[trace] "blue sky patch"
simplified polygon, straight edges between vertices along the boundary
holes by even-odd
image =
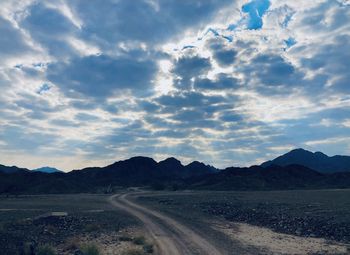
[[[242,6],[242,12],[247,13],[248,15],[248,19],[247,28],[250,29],[256,30],[262,28],[263,24],[262,18],[263,16],[269,8],[270,6],[270,1],[268,0],[254,0]]]
[[[37,94],[41,94],[39,95],[43,94],[51,89],[51,86],[46,83],[45,83],[37,90]]]
[[[284,41],[286,45],[288,49],[289,48],[296,44],[297,43],[295,39],[290,37],[290,39],[289,37],[286,41],[285,39]]]

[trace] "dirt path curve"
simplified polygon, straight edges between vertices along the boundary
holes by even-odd
[[[158,255],[192,255],[196,254],[205,255],[219,255],[223,254],[222,252],[207,240],[192,230],[173,219],[163,214],[145,207],[136,203],[130,199],[131,194],[127,193],[122,195],[118,194],[111,196],[109,200],[111,204],[118,208],[126,211],[141,220],[145,225],[150,235],[156,244]]]

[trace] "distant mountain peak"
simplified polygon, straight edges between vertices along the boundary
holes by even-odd
[[[195,161],[192,162],[187,165],[188,166],[206,166],[203,162]]]
[[[15,166],[9,166],[11,167],[3,165],[0,164],[0,173],[13,173],[26,172],[30,171],[28,169],[20,168],[19,168]]]
[[[188,170],[189,169],[194,172],[199,171],[203,171],[203,169],[205,169],[207,173],[213,173],[218,171],[219,170],[214,167],[209,165],[207,165],[202,162],[196,161],[194,161],[185,166]]]
[[[329,156],[325,154],[322,152],[318,151],[314,153],[315,155],[324,157],[328,157]]]
[[[350,171],[350,156],[336,156],[330,157],[323,153],[319,151],[313,153],[307,150],[300,148],[293,150],[270,161],[265,162],[260,166],[267,167],[273,165],[285,166],[289,165],[294,164],[302,165],[315,170],[325,173],[342,172],[346,172]]]
[[[169,164],[173,164],[182,165],[181,161],[180,161],[177,159],[173,157],[170,157],[164,160],[159,162],[159,164],[165,164],[163,163]]]
[[[310,151],[306,150],[303,148],[297,148],[293,149],[289,152],[306,152],[310,153]]]
[[[44,166],[46,167],[43,167],[31,170],[34,172],[50,173],[61,173],[62,171],[52,167]]]

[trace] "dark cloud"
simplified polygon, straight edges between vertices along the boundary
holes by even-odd
[[[12,24],[8,21],[0,17],[0,32],[1,36],[0,43],[0,56],[3,62],[6,58],[12,57],[13,58],[17,56],[19,56],[27,52],[28,53],[31,49],[26,43],[19,29],[14,28]]]
[[[335,29],[339,29],[348,25],[350,21],[349,10],[348,6],[343,5],[342,7],[339,1],[331,0],[327,0],[312,8],[305,11],[305,15],[303,15],[303,18],[297,21],[298,27],[307,30],[314,32],[322,32],[322,33],[335,31]],[[332,13],[327,11],[332,10]]]
[[[222,96],[207,96],[201,93],[197,92],[185,92],[183,93],[176,93],[168,95],[164,95],[157,98],[154,101],[158,103],[162,107],[161,112],[173,112],[179,109],[184,108],[197,108],[195,109],[226,103],[226,98]]]
[[[79,113],[75,115],[75,119],[78,121],[87,122],[94,122],[102,120],[98,116],[86,113]]]
[[[47,147],[55,145],[59,137],[51,134],[45,134],[42,130],[33,132],[28,130],[27,126],[24,127],[12,125],[7,125],[0,128],[0,140],[6,143],[6,147],[8,150],[23,151],[29,152],[32,155],[36,153],[36,151],[42,147]]]
[[[214,1],[216,0],[204,0],[200,1],[196,0],[180,1],[175,0],[159,1],[149,1],[141,0],[136,3],[132,1],[125,0],[121,1],[88,1],[78,0],[72,2],[72,6],[75,11],[84,22],[83,31],[84,36],[96,41],[101,45],[106,44],[110,44],[123,41],[138,41],[147,42],[153,44],[158,44],[170,39],[171,37],[175,37],[184,30],[189,27],[199,26],[212,18],[216,14],[219,9],[226,7],[233,2],[230,0]]]
[[[157,69],[156,64],[150,60],[141,60],[126,58],[114,58],[103,54],[98,56],[91,56],[80,58],[74,58],[68,63],[61,62],[49,65],[47,73],[47,77],[51,82],[55,84],[67,95],[73,97],[77,97],[80,95],[95,98],[102,99],[114,96],[121,90],[129,90],[141,94],[145,94],[153,89],[151,83]]]
[[[218,41],[217,37],[215,40],[211,40],[207,43],[209,48],[212,52],[214,58],[220,66],[226,67],[234,63],[236,58],[237,52],[235,49],[231,48],[232,47],[232,43],[228,44],[227,40],[219,39]]]
[[[79,124],[73,121],[64,119],[54,119],[50,121],[51,124],[56,126],[67,127],[79,127]]]
[[[235,60],[237,53],[235,50],[229,49],[219,49],[221,50],[214,51],[214,57],[217,62],[222,66],[225,66],[233,64]]]
[[[151,113],[156,112],[160,110],[160,106],[157,104],[153,102],[147,101],[139,101],[138,105],[144,110],[149,113]]]
[[[191,88],[192,78],[197,78],[202,75],[207,74],[207,73],[211,68],[211,63],[209,58],[205,58],[197,56],[187,56],[179,58],[174,64],[174,67],[172,71],[173,74],[177,77],[175,86],[182,88],[188,89]]]
[[[98,104],[93,100],[89,99],[72,99],[70,102],[70,106],[77,109],[82,110],[93,110],[97,108],[98,108]]]
[[[311,87],[317,79],[311,80],[305,80],[305,74],[291,63],[281,56],[276,54],[259,53],[248,61],[242,61],[237,69],[242,76],[242,83],[244,87],[252,89],[265,96],[273,96],[286,94],[290,94],[295,88],[302,88],[307,91],[309,86]]]
[[[154,137],[158,137],[175,138],[184,138],[188,136],[189,135],[187,131],[188,130],[177,130],[169,129],[167,130],[163,130],[154,132],[153,135]]]
[[[313,70],[322,70],[322,74],[325,80],[322,85],[326,85],[329,80],[331,85],[331,86],[328,88],[334,92],[349,93],[350,89],[350,74],[348,71],[350,64],[350,35],[340,35],[335,38],[335,43],[329,43],[319,46],[316,51],[311,57],[300,60],[304,67]]]
[[[240,122],[244,119],[240,113],[232,111],[225,111],[220,114],[220,120],[222,120],[224,122],[231,122],[236,123]]]
[[[284,59],[280,56],[274,55],[270,55],[262,54],[264,55],[259,55],[252,60],[253,68],[256,68],[253,71],[263,84],[268,85],[281,85],[289,83],[294,80],[296,71],[293,65],[289,63]]]
[[[98,136],[94,140],[94,142],[87,146],[91,148],[85,148],[88,152],[93,153],[100,153],[101,150],[110,153],[114,150],[123,148],[127,147],[131,147],[137,144],[141,145],[143,140],[146,139],[146,145],[148,140],[152,139],[152,132],[144,127],[144,123],[141,121],[134,120],[136,121],[127,121],[127,123],[121,127],[115,128],[103,135]]]
[[[27,111],[25,115],[27,118],[32,119],[44,119],[48,118],[49,114],[53,113],[58,112],[64,109],[64,106],[60,105],[56,106],[54,106],[46,99],[40,96],[34,96],[29,94],[23,93],[22,92],[21,97],[21,98],[15,101],[14,100],[14,105],[17,109],[23,109]]]
[[[222,122],[216,119],[214,115],[231,108],[236,102],[231,102],[232,98],[228,98],[221,96],[215,96],[213,95],[209,96],[196,92],[184,92],[182,93],[176,93],[155,98],[153,104],[157,105],[157,111],[153,111],[152,114],[167,114],[167,117],[146,116],[145,120],[156,127],[163,128],[170,130],[180,130],[188,132],[189,136],[193,132],[193,128],[219,128],[222,124]]]
[[[72,36],[78,33],[79,31],[71,22],[56,9],[46,7],[44,3],[37,3],[32,5],[28,11],[28,16],[21,22],[21,26],[27,30],[32,38],[37,42],[35,43],[40,43],[44,48],[48,49],[49,53],[55,57],[60,58],[72,55],[77,55],[77,52],[68,44],[66,39],[68,36]]]

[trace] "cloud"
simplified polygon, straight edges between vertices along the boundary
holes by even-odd
[[[7,150],[16,152],[23,151],[29,153],[36,153],[34,152],[40,153],[39,150],[53,145],[57,140],[57,135],[47,134],[36,131],[29,131],[24,128],[19,126],[14,126],[9,125],[3,126],[0,130],[0,140],[7,144],[4,146]]]
[[[9,21],[4,19],[5,18],[0,17],[0,33],[2,37],[0,41],[0,56],[2,60],[2,62],[1,66],[5,64],[7,59],[8,60],[13,60],[23,55],[23,54],[27,54],[31,51],[31,47],[26,43],[24,38],[20,30],[15,28]]]
[[[219,10],[229,6],[233,2],[228,0],[217,1],[211,0],[197,1],[199,0],[178,1],[174,0],[166,1],[140,1],[136,4],[129,1],[107,1],[99,2],[91,1],[87,3],[81,0],[72,2],[72,7],[79,15],[80,19],[84,21],[83,30],[84,37],[86,37],[97,42],[101,45],[109,45],[116,42],[125,42],[134,41],[145,42],[151,44],[159,44],[173,37],[175,38],[187,28],[205,25]]]
[[[176,87],[183,88],[187,89],[191,87],[191,83],[192,83],[191,79],[199,77],[202,75],[204,75],[209,71],[211,67],[211,63],[209,58],[205,58],[198,56],[186,56],[178,59],[175,63],[172,72],[175,76],[176,82]]]
[[[74,26],[72,24],[70,20],[60,12],[55,9],[50,8],[43,3],[39,2],[32,5],[27,9],[28,15],[23,19],[19,22],[21,27],[25,30],[29,32],[30,38],[35,41],[32,43],[38,44],[44,49],[48,52],[48,54],[56,58],[60,58],[61,59],[70,55],[74,55],[76,53],[69,44],[66,39],[70,36],[78,32],[78,29]]]
[[[86,113],[81,113],[83,112],[76,114],[75,117],[76,120],[84,122],[97,121],[101,121],[100,117],[98,117],[98,116]]]
[[[322,70],[322,74],[327,76],[330,85],[329,89],[337,92],[341,92],[348,93],[349,91],[350,74],[346,71],[348,66],[350,65],[350,55],[349,51],[350,47],[350,32],[349,35],[342,35],[335,38],[333,43],[330,43],[319,46],[317,50],[312,57],[302,59],[302,62],[306,64],[304,65],[312,70],[321,72]]]
[[[144,93],[153,89],[151,84],[156,71],[156,66],[154,62],[150,60],[139,60],[131,58],[116,58],[104,55],[99,55],[73,59],[68,63],[54,63],[48,66],[47,76],[48,80],[58,86],[66,95],[78,98],[81,96],[93,97],[101,99],[115,96],[118,91],[125,90],[129,90]]]
[[[251,60],[250,65],[245,67],[244,71],[248,77],[248,75],[253,75],[259,80],[260,84],[268,86],[276,86],[280,85],[291,86],[297,86],[302,78],[302,74],[298,72],[292,64],[287,62],[283,57],[277,55],[271,54],[259,54]]]
[[[239,81],[237,78],[231,77],[229,75],[222,73],[221,73],[216,76],[214,80],[206,78],[200,79],[196,79],[194,83],[194,88],[198,89],[209,90],[218,90],[233,89],[237,89],[240,85],[239,86]]]
[[[318,146],[330,154],[341,154],[346,144],[339,139],[349,136],[349,97],[350,7],[343,1],[330,0],[304,1],[207,0],[167,1],[141,0],[137,2],[122,0],[91,1],[75,0],[34,1],[26,0],[19,3],[4,0],[0,4],[0,56],[3,60],[0,66],[0,117],[0,151],[17,164],[23,158],[28,159],[34,149],[36,164],[50,165],[58,155],[71,160],[58,163],[57,167],[71,169],[72,160],[75,168],[97,163],[101,165],[138,154],[152,156],[158,159],[168,156],[175,156],[187,161],[193,159],[202,160],[220,167],[258,163],[290,148],[303,147],[319,150]],[[21,157],[16,156],[16,151],[21,151]],[[323,144],[317,141],[330,141]]]

